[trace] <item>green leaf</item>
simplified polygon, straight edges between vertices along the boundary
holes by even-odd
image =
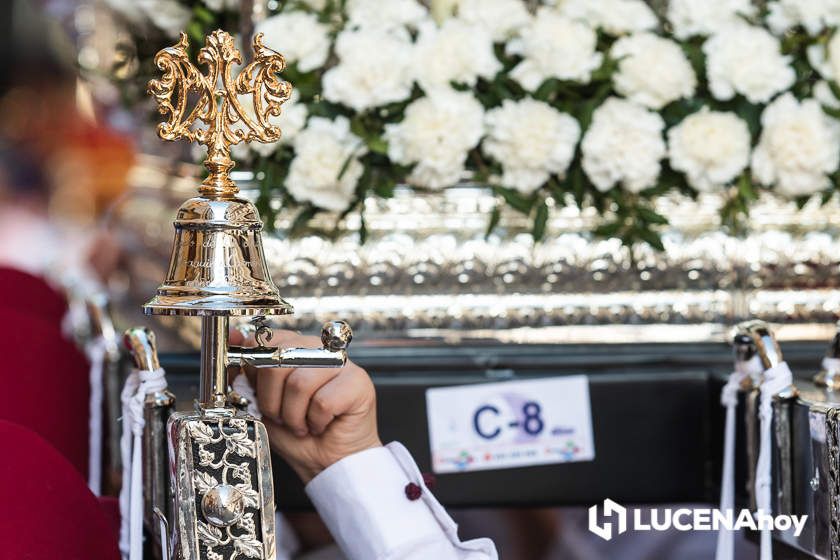
[[[840,100],[840,86],[836,80],[828,80],[827,82],[832,93],[833,93],[834,97]]]
[[[488,223],[484,238],[487,239],[492,233],[498,225],[500,220],[500,209],[498,205],[493,207]]]
[[[200,5],[196,5],[193,9],[193,13],[196,19],[208,25],[214,21],[215,17],[213,13],[208,9],[204,6]]]
[[[364,220],[364,215],[360,213],[359,239],[359,244],[364,245],[368,237],[368,233],[365,218]]]
[[[638,216],[645,222],[653,224],[658,224],[663,225],[668,223],[667,218],[647,207],[639,206],[637,209]]]
[[[546,229],[547,222],[549,214],[549,208],[544,198],[537,206],[536,214],[532,231],[532,235],[535,241],[540,241],[543,239]]]
[[[350,122],[350,126],[351,132],[357,136],[365,138],[369,135],[363,123],[360,115],[357,115],[352,118]]]
[[[548,101],[551,96],[557,89],[559,82],[556,78],[549,78],[544,81],[538,88],[533,95],[534,98],[541,101]]]
[[[822,105],[822,110],[828,115],[836,119],[840,119],[840,108],[836,108],[830,107],[826,105]]]
[[[192,43],[203,44],[204,38],[204,28],[199,21],[194,20],[187,23],[186,31]]]
[[[337,176],[337,180],[341,180],[343,176],[346,172],[349,167],[350,163],[352,162],[355,157],[356,153],[350,153],[342,165]]]
[[[494,190],[503,197],[508,204],[516,210],[524,214],[529,215],[535,202],[535,197],[526,198],[516,190],[502,187],[495,187]]]
[[[583,171],[580,164],[575,164],[569,177],[575,202],[579,208],[583,208],[585,200],[585,193],[586,191],[584,183]]]
[[[388,143],[380,136],[371,136],[366,139],[366,143],[368,147],[372,152],[386,155],[388,151]]]
[[[618,220],[606,223],[596,227],[593,233],[598,237],[605,238],[609,238],[616,237],[623,225],[622,221]]]
[[[741,198],[747,201],[757,200],[757,193],[756,193],[750,176],[748,172],[744,172],[740,177],[737,185],[739,194]]]
[[[309,222],[321,209],[310,205],[301,210],[295,218],[290,228],[289,232],[291,236],[296,236],[301,234],[306,228]]]
[[[375,194],[383,198],[393,198],[394,192],[396,186],[396,182],[390,179],[384,179],[386,180],[376,182],[373,187]]]
[[[640,238],[647,243],[652,247],[658,251],[664,251],[664,246],[660,234],[652,230],[648,229],[637,229]]]

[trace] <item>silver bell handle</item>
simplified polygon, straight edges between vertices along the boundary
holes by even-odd
[[[352,339],[352,331],[349,325],[343,321],[329,321],[323,327],[321,333],[322,348],[276,348],[265,345],[271,338],[271,329],[264,324],[257,324],[256,337],[258,346],[247,348],[239,346],[231,346],[228,351],[228,362],[232,365],[249,365],[256,368],[296,367],[329,368],[339,368],[345,365],[347,358],[347,349]]]

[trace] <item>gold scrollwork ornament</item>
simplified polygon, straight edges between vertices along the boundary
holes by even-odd
[[[242,64],[242,57],[230,34],[218,29],[206,38],[205,46],[198,52],[198,62],[208,70],[204,74],[189,60],[187,35],[182,32],[177,43],[158,52],[154,61],[164,76],[149,82],[148,91],[157,101],[160,113],[170,117],[158,125],[158,135],[165,140],[174,141],[182,138],[207,146],[208,152],[204,165],[210,173],[199,188],[201,195],[215,197],[233,196],[238,190],[228,175],[235,164],[230,157],[230,147],[241,142],[257,141],[267,143],[278,141],[282,133],[279,127],[271,124],[270,118],[280,116],[282,104],[291,96],[292,86],[277,75],[285,69],[285,61],[282,55],[264,46],[262,33],[253,38],[254,59],[242,69],[236,77],[232,77],[233,66]],[[198,94],[198,98],[192,110],[188,110],[189,96]],[[241,100],[240,95],[250,100],[253,111],[248,110]],[[198,126],[199,120],[207,126]]]

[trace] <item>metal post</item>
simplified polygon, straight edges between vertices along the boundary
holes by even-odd
[[[203,316],[202,321],[200,399],[201,405],[206,408],[222,408],[226,405],[227,395],[227,377],[226,372],[228,337],[228,316]]]

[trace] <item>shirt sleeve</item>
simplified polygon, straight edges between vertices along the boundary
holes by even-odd
[[[420,471],[404,446],[395,442],[383,447],[369,449],[344,458],[318,474],[306,487],[306,491],[336,541],[349,560],[476,560],[497,560],[498,556],[493,542],[486,538],[461,542],[457,535],[457,525],[425,485]],[[418,485],[422,490],[419,500],[408,500],[405,489],[410,482]]]

